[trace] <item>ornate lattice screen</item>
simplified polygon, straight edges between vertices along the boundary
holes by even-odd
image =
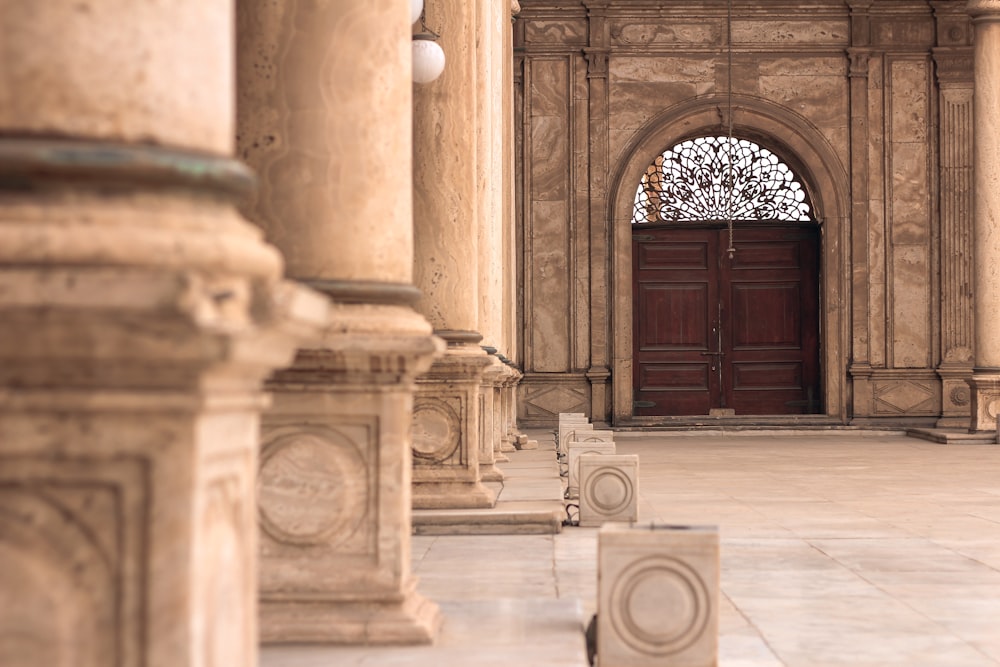
[[[803,222],[812,220],[803,188],[789,167],[768,150],[751,141],[721,136],[697,138],[680,143],[658,156],[646,171],[637,190],[632,220],[633,224],[663,223],[668,222],[745,221]]]

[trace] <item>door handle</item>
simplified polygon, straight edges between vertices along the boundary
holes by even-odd
[[[724,356],[724,352],[703,352],[702,351],[701,356]]]

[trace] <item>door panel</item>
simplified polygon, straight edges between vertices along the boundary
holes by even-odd
[[[643,229],[634,241],[634,385],[637,415],[706,415],[711,408],[733,408],[737,414],[790,414],[820,411],[818,345],[818,232],[817,228],[770,227],[734,230],[735,254],[731,260],[724,251],[729,242],[726,229]]]
[[[714,313],[718,311],[718,283],[710,278],[714,272],[718,237],[703,230],[671,230],[670,234],[657,233],[634,242],[634,270],[633,303],[637,304],[634,325],[634,376],[636,401],[650,402],[651,406],[635,408],[638,415],[678,414],[707,414],[713,399],[719,393],[718,370],[711,362],[717,357],[707,355],[717,347],[717,333]]]

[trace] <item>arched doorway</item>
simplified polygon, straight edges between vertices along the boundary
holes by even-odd
[[[734,136],[750,139],[768,148],[791,167],[804,186],[821,236],[819,264],[821,405],[814,423],[847,423],[850,390],[846,380],[850,336],[851,240],[849,180],[844,161],[826,135],[806,119],[785,106],[758,97],[734,95],[732,112]],[[684,418],[635,415],[633,351],[634,326],[633,309],[633,218],[637,187],[652,162],[663,151],[695,136],[717,136],[726,132],[725,114],[729,101],[727,96],[708,95],[683,101],[664,110],[635,131],[609,174],[607,199],[610,325],[612,422],[617,425],[654,425],[664,423],[688,423]],[[802,423],[803,416],[765,419],[750,418],[755,423]]]
[[[657,156],[641,176],[632,211],[633,387],[635,417],[716,414],[766,415],[820,413],[822,406],[819,354],[819,229],[801,181],[777,155],[753,141],[712,135],[682,141]]]

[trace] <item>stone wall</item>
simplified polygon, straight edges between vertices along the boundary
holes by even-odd
[[[971,27],[962,2],[921,0],[769,2],[734,1],[732,12],[732,111],[735,134],[765,141],[803,178],[822,230],[820,320],[825,414],[844,423],[968,423],[967,382],[972,363],[970,151],[971,137]],[[728,121],[727,5],[723,2],[571,2],[527,0],[514,28],[522,266],[523,381],[520,418],[527,424],[545,424],[559,411],[583,411],[596,421],[629,422],[632,415],[631,207],[639,176],[656,155],[685,138],[724,131]]]

